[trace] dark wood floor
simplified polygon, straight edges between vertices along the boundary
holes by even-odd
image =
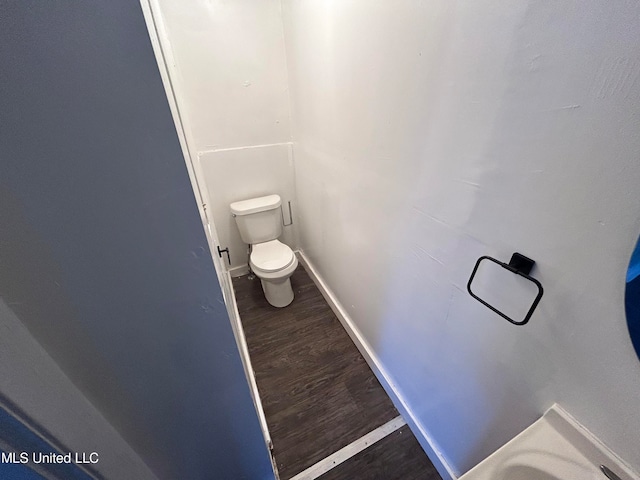
[[[398,430],[318,478],[320,480],[441,480],[440,476],[425,454],[408,427],[404,426]]]
[[[258,278],[251,280],[246,276],[235,278],[233,282],[238,306],[261,399],[273,443],[274,453],[281,479],[286,480],[392,419],[396,417],[398,413],[374,375],[308,275],[300,265],[291,278],[295,298],[292,304],[282,309],[270,306],[266,301]],[[404,456],[417,456],[428,462],[427,458],[409,432],[403,438],[412,437],[414,443]],[[435,479],[440,477],[408,476],[407,479]],[[401,478],[397,477],[366,477],[371,478]],[[386,438],[387,443],[396,436]]]

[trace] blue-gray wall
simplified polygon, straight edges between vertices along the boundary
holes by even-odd
[[[140,7],[136,0],[82,1],[18,0],[0,2],[0,295],[77,386],[162,479],[272,479],[271,467],[229,322]]]

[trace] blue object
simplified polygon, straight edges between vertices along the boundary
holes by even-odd
[[[46,478],[33,470],[31,461],[34,453],[50,454],[48,453],[65,454],[69,452],[60,452],[53,447],[5,409],[0,406],[0,441],[9,448],[0,451],[5,455],[0,454],[0,478],[4,480],[38,480]],[[42,463],[37,466],[51,478],[63,480],[91,480],[91,478],[74,463]],[[24,452],[28,455],[29,463],[11,463],[3,461],[9,452],[15,452],[15,461],[20,462],[20,453]]]
[[[627,273],[626,280],[628,282],[630,282],[640,275],[640,242],[638,242],[635,248],[630,261]]]
[[[26,466],[21,464],[4,463],[0,463],[0,477],[4,480],[40,480],[45,478],[43,477]],[[7,453],[2,450],[0,450],[1,453]]]
[[[638,356],[640,357],[640,265],[640,242],[639,240],[632,255],[626,277],[627,284],[625,294],[625,307],[628,327],[632,343]]]

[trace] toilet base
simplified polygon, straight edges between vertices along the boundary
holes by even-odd
[[[280,308],[288,306],[294,300],[294,295],[289,277],[281,280],[277,279],[269,280],[261,279],[262,288],[266,299],[270,305]]]

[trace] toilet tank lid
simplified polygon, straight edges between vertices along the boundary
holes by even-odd
[[[279,195],[275,194],[231,203],[230,208],[232,213],[236,215],[246,215],[278,208],[281,204],[281,199]]]

